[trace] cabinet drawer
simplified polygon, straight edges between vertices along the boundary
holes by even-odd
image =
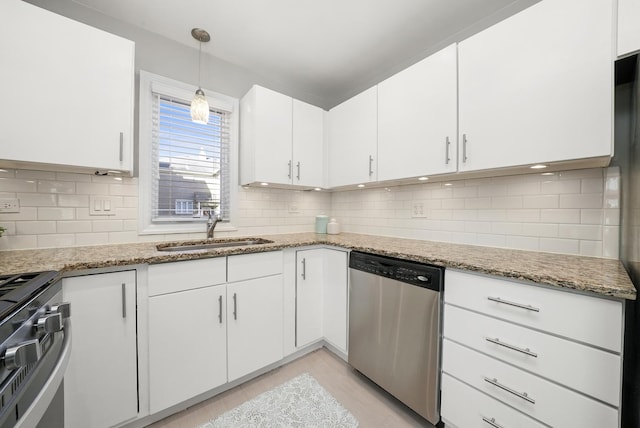
[[[545,331],[620,353],[622,340],[622,302],[556,290],[489,277],[446,270],[445,302],[466,308],[526,326]]]
[[[568,428],[597,428],[618,426],[618,413],[616,409],[589,398],[497,360],[445,339],[444,344],[443,371],[536,419],[550,426]],[[494,382],[503,387],[489,383]],[[590,371],[584,376],[590,376]]]
[[[211,258],[168,263],[154,265],[150,265],[148,271],[148,288],[149,296],[154,296],[169,293],[199,288],[207,286],[222,284],[226,281],[226,257],[220,257],[218,258]]]
[[[452,306],[445,305],[444,336],[501,360],[517,366],[606,402],[617,407],[620,403],[620,387],[621,357],[614,354],[492,318]],[[498,340],[500,344],[488,340]]]
[[[510,427],[531,428],[543,428],[543,425],[517,411],[445,374],[442,378],[442,394],[441,413],[447,427],[453,426],[461,428],[488,428],[492,426],[486,421],[492,421],[498,426],[506,428]]]
[[[262,277],[279,274],[283,272],[283,251],[271,251],[273,252],[256,253],[252,254],[228,256],[228,282],[233,282]]]

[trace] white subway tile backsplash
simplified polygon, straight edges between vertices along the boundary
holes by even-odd
[[[38,220],[71,220],[75,219],[75,208],[67,208],[45,207],[38,207]]]
[[[74,182],[61,181],[49,180],[39,180],[37,183],[37,192],[42,193],[73,194],[76,190],[76,183]]]
[[[35,207],[56,206],[58,199],[57,199],[60,195],[51,194],[29,193],[18,193],[17,197],[20,201],[20,207]]]
[[[58,196],[58,206],[63,207],[89,207],[89,195],[70,195],[62,194]]]
[[[314,231],[315,215],[322,213],[338,218],[343,231],[539,251],[547,251],[603,257],[616,257],[619,228],[619,171],[615,168],[568,171],[549,176],[535,174],[451,181],[451,186],[436,182],[337,192],[307,192],[268,188],[238,188],[238,217],[232,220],[237,231],[219,231],[218,236],[225,237]],[[138,219],[138,178],[19,170],[0,171],[0,197],[20,197],[22,212],[15,214],[0,214],[0,225],[9,225],[7,233],[0,241],[0,249],[34,248],[48,246],[93,245],[122,242],[143,242],[165,240],[198,239],[202,234],[137,235]],[[109,195],[116,215],[108,217],[89,215],[89,196]],[[412,218],[414,204],[421,204],[426,217]],[[296,206],[297,213],[289,213],[290,206]]]
[[[566,194],[560,195],[560,199],[559,208],[602,208],[602,193],[589,193],[587,194]]]
[[[51,234],[56,234],[56,221],[21,221],[16,223],[16,235],[28,235]]]
[[[540,213],[540,221],[547,223],[580,223],[580,209],[542,209]]]
[[[539,238],[539,250],[546,252],[560,253],[571,254],[580,254],[580,241],[575,239],[567,239],[545,238]]]
[[[36,192],[38,186],[36,181],[32,180],[19,179],[7,178],[0,178],[0,188],[4,192]]]
[[[559,224],[558,235],[561,238],[567,238],[587,240],[602,240],[602,225],[574,224]]]
[[[523,197],[523,208],[559,208],[559,195],[528,195]]]
[[[92,221],[58,221],[56,228],[58,233],[62,233],[66,234],[71,233],[88,233],[92,231]]]
[[[76,242],[74,234],[59,234],[43,235],[37,235],[37,244],[39,248],[54,248],[74,246]]]

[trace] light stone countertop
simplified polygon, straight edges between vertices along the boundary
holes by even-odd
[[[269,251],[287,248],[324,244],[433,264],[440,266],[487,274],[619,298],[636,300],[636,291],[621,262],[617,260],[477,246],[346,233],[335,235],[307,233],[259,236],[274,242],[268,244],[179,252],[162,252],[155,249],[158,242],[47,249],[0,251],[0,274],[56,270],[62,273],[81,270],[143,264],[150,264]]]

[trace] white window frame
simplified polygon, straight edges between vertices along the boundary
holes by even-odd
[[[185,199],[175,199],[174,204],[175,202],[175,207],[174,207],[176,215],[192,215],[193,213],[193,200]]]
[[[138,235],[190,233],[206,232],[206,218],[199,222],[170,222],[164,223],[152,222],[151,217],[152,162],[151,158],[152,148],[152,124],[153,92],[157,92],[180,99],[190,100],[198,87],[141,70],[140,74],[139,121],[139,158],[138,163],[139,179],[138,184],[139,194]],[[216,231],[234,231],[238,229],[232,223],[237,217],[238,167],[239,103],[238,99],[203,88],[210,106],[230,112],[229,125],[229,178],[230,206],[228,222],[222,222],[216,227]]]

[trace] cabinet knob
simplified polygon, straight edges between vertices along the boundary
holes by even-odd
[[[20,368],[36,362],[41,358],[41,350],[40,345],[37,339],[35,339],[20,344],[7,350],[3,359],[7,369],[12,370]]]
[[[38,334],[54,333],[63,330],[62,314],[58,313],[51,313],[45,315],[38,319],[35,325],[37,335]]]

